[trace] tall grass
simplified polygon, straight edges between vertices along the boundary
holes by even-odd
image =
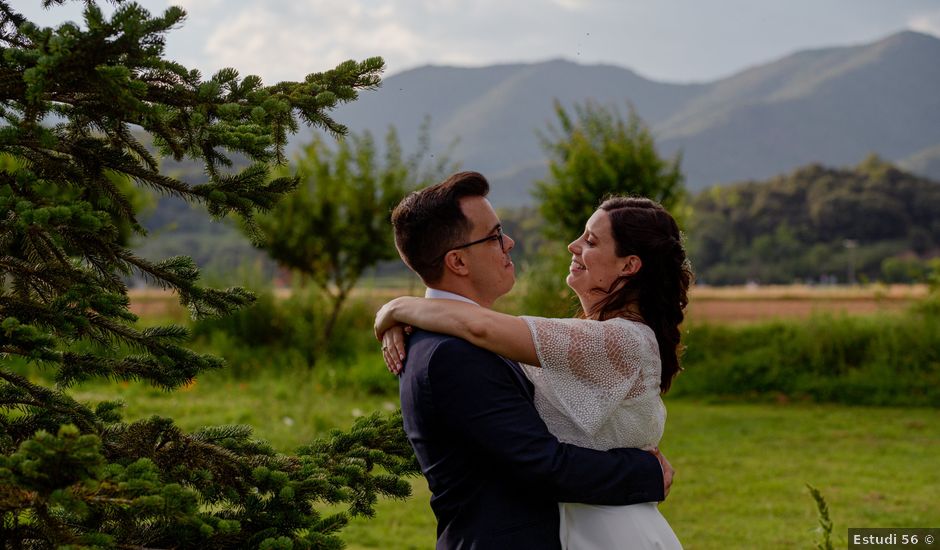
[[[684,327],[684,370],[671,391],[676,395],[742,400],[798,400],[866,405],[940,406],[940,300],[935,293],[906,312],[880,317],[818,314],[808,319],[777,320],[745,325],[691,323]],[[325,343],[318,339],[325,316],[325,303],[315,294],[297,288],[287,297],[277,297],[269,290],[259,290],[256,304],[224,319],[193,323],[194,349],[223,356],[230,367],[224,372],[233,379],[250,378],[263,371],[288,372],[309,370],[324,388],[346,388],[375,395],[394,395],[397,391],[396,379],[386,373],[371,328],[374,311],[388,296],[367,293],[349,300],[333,339]],[[510,313],[569,315],[572,302],[530,270],[521,282],[519,290],[497,304],[500,310]],[[532,311],[533,303],[541,304],[540,311]]]
[[[676,395],[715,396],[733,396],[737,398],[782,398],[869,405],[940,406],[940,306],[935,298],[909,309],[906,314],[881,318],[826,315],[816,315],[807,320],[776,321],[744,326],[701,324],[689,326],[683,339],[687,347],[683,362],[685,369],[674,386]]]
[[[192,325],[193,338],[198,342],[208,343],[210,348],[220,351],[240,348],[251,355],[260,355],[269,358],[279,355],[295,356],[287,364],[304,363],[313,366],[319,359],[353,360],[363,348],[376,347],[371,332],[374,311],[362,301],[352,300],[348,301],[329,341],[323,339],[329,305],[320,292],[296,289],[286,298],[277,298],[269,288],[256,292],[257,300],[251,305],[224,317],[199,321]]]
[[[831,538],[833,527],[833,523],[831,519],[827,502],[820,491],[810,484],[806,485],[817,507],[820,540],[818,541],[816,546],[817,550],[833,550]]]

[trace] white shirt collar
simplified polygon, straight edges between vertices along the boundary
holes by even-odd
[[[447,299],[465,302],[479,306],[479,304],[472,300],[461,295],[439,289],[427,288],[425,294],[425,298]]]

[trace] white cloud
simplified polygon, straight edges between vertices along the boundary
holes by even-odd
[[[260,74],[266,81],[300,78],[310,72],[325,70],[346,59],[360,59],[380,54],[386,61],[389,74],[427,63],[470,65],[482,65],[498,62],[529,61],[564,56],[574,59],[580,54],[586,17],[596,0],[429,0],[345,0],[301,0],[265,3],[242,0],[216,7],[213,11],[222,13],[202,37],[202,46],[207,62],[200,65],[213,67],[236,66],[244,74]],[[565,30],[551,31],[563,23]],[[183,0],[194,5],[195,0]]]
[[[772,6],[745,0],[722,0],[728,9],[720,10],[699,0],[675,0],[666,3],[602,0],[138,0],[146,6],[181,4],[191,13],[186,24],[168,37],[168,53],[188,66],[214,70],[224,66],[236,67],[244,74],[260,74],[266,82],[301,78],[309,72],[327,70],[340,61],[380,55],[387,61],[387,75],[427,63],[478,66],[494,63],[535,61],[561,57],[586,63],[616,63],[653,78],[683,81],[710,79],[799,49],[873,40],[904,27],[940,35],[940,13],[935,0],[905,0],[903,9],[879,0],[832,0],[824,3],[802,0]],[[853,26],[841,24],[848,9],[854,14],[871,12]]]
[[[554,3],[564,9],[571,11],[578,11],[582,10],[588,6],[591,0],[553,0]]]
[[[347,59],[359,59],[379,55],[398,64],[416,64],[428,46],[401,20],[390,1],[366,8],[358,1],[334,2],[323,0],[308,0],[275,10],[262,6],[246,7],[222,21],[206,40],[205,49],[214,66],[237,66],[243,74],[259,74],[268,82],[285,79],[298,80],[310,72],[326,70]]]
[[[191,14],[195,10],[202,10],[209,11],[209,9],[217,7],[221,5],[221,0],[169,0],[167,4],[181,7]]]
[[[461,0],[424,0],[422,5],[425,10],[432,12],[445,12],[457,10],[461,5]]]
[[[920,14],[911,18],[908,23],[908,27],[913,30],[934,35],[940,37],[940,11],[935,11],[931,13]]]

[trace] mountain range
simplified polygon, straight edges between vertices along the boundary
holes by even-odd
[[[588,99],[620,108],[624,116],[630,104],[653,131],[660,152],[667,157],[681,153],[687,187],[693,192],[715,184],[770,177],[812,162],[836,166],[854,165],[872,152],[909,170],[940,180],[940,38],[907,30],[868,44],[801,51],[711,82],[682,84],[652,81],[626,68],[607,65],[583,65],[563,60],[469,68],[426,66],[388,76],[379,89],[362,93],[359,100],[337,109],[334,116],[355,132],[367,130],[380,137],[393,124],[406,148],[415,145],[422,120],[429,115],[432,150],[440,154],[457,140],[449,156],[464,168],[481,171],[490,179],[495,206],[517,206],[529,203],[532,182],[545,176],[548,164],[536,134],[554,122],[553,100],[568,106]],[[310,138],[309,130],[292,140],[295,145]]]

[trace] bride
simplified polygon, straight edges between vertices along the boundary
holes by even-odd
[[[535,406],[551,432],[562,442],[602,450],[620,447],[653,449],[663,434],[666,412],[661,399],[679,370],[680,330],[692,275],[676,222],[662,206],[650,199],[617,197],[605,200],[587,222],[584,233],[567,247],[573,256],[566,282],[579,297],[582,311],[578,318],[562,319],[512,316],[452,300],[400,297],[386,304],[376,314],[375,333],[383,342],[384,358],[391,371],[400,373],[405,355],[404,327],[411,326],[460,337],[477,346],[520,362],[535,388]],[[563,548],[575,550],[646,549],[676,549],[682,546],[654,502],[615,507],[560,502],[560,535]]]

